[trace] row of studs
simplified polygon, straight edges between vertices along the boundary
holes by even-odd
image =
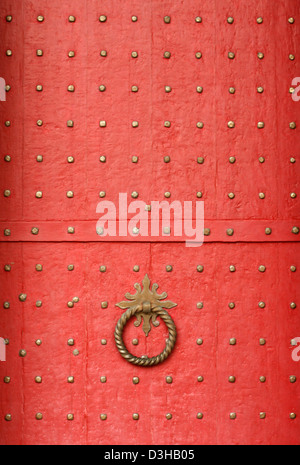
[[[164,381],[168,384],[172,384],[173,382],[173,377],[171,376],[166,376]],[[290,375],[289,378],[290,383],[295,384],[298,378],[294,375]],[[42,376],[36,376],[34,379],[35,383],[40,384],[43,382]],[[140,378],[136,376],[135,375],[132,379],[132,383],[135,385],[139,384],[140,380]],[[67,379],[67,383],[71,384],[75,383],[75,379],[74,376],[68,376]],[[9,384],[12,380],[10,376],[6,376],[2,379],[5,384]],[[228,377],[228,382],[233,383],[236,381],[236,377],[232,375]],[[100,377],[100,381],[103,385],[104,384],[108,381],[106,376],[102,376]],[[264,376],[260,376],[258,380],[262,383],[266,383],[266,377]],[[198,376],[197,378],[197,382],[201,383],[205,381],[203,376]]]
[[[229,163],[232,164],[236,163],[237,160],[235,156],[230,156],[228,159]],[[44,156],[42,155],[38,155],[36,156],[36,160],[39,164],[40,163],[44,161]],[[206,158],[202,157],[197,157],[197,160],[196,160],[198,164],[204,164]],[[103,155],[99,156],[99,161],[102,163],[106,163],[107,159],[107,157]],[[164,163],[169,163],[171,162],[171,158],[168,154],[168,156],[164,156],[163,159]],[[134,163],[138,163],[140,157],[136,156],[132,156],[131,160],[133,164]],[[76,159],[72,156],[68,156],[67,158],[67,162],[70,163],[74,163]],[[4,157],[4,161],[9,163],[12,159],[10,155],[5,155]],[[265,162],[265,157],[261,156],[257,159],[261,164]],[[296,159],[292,156],[289,161],[293,164],[296,162]]]
[[[236,127],[236,125],[234,121],[230,121],[226,124],[228,128],[232,129]],[[108,126],[107,125],[107,121],[103,120],[102,119],[99,123],[99,127],[103,128]],[[68,120],[66,124],[67,127],[74,127],[75,125],[74,121],[72,120]],[[169,129],[172,125],[171,121],[164,121],[163,126]],[[265,123],[261,121],[257,123],[257,127],[258,129],[262,129],[265,127]],[[195,126],[200,129],[203,129],[205,123],[201,122],[197,122]],[[289,128],[292,129],[296,129],[297,126],[295,122],[290,122],[289,124]],[[139,127],[139,122],[137,121],[132,121],[131,124],[132,127],[135,128]],[[37,120],[36,125],[40,127],[44,124],[43,120]],[[9,127],[13,124],[8,120],[4,122],[5,127]]]
[[[39,233],[39,228],[34,226],[31,230],[32,235],[38,235]],[[5,228],[3,234],[8,237],[11,236],[11,229],[7,228]],[[70,226],[67,229],[68,234],[75,234],[75,227]],[[299,234],[299,227],[295,226],[294,226],[291,231],[292,234]],[[231,229],[227,229],[226,234],[229,236],[233,236],[235,230]],[[211,232],[210,228],[205,228],[204,234],[205,236],[209,236]],[[102,235],[104,231],[103,228],[97,228],[97,233],[98,235]],[[272,233],[272,229],[270,228],[266,228],[265,233],[266,235],[270,235]],[[133,228],[133,233],[135,234],[139,234],[139,229],[137,228]],[[168,228],[168,230],[164,231],[164,234],[170,234],[170,228]],[[235,267],[230,267],[230,271],[235,271]],[[133,196],[133,198],[137,198],[137,196]],[[197,195],[197,197],[202,197],[198,195]],[[149,209],[146,210],[150,211]]]
[[[69,421],[73,421],[75,417],[73,413],[69,413],[65,418]],[[35,416],[36,420],[41,420],[43,419],[43,415],[41,412],[37,412]],[[237,418],[237,414],[235,412],[231,412],[229,415],[229,419],[233,420]],[[140,417],[139,413],[133,413],[132,415],[132,419],[135,420],[139,420]],[[204,415],[202,412],[198,412],[195,418],[198,419],[203,419]],[[102,413],[99,418],[103,421],[107,420],[107,415],[106,413]],[[7,421],[12,421],[12,415],[10,414],[6,414],[4,418]],[[265,419],[266,417],[266,412],[260,412],[259,414],[259,418],[261,419]],[[171,420],[174,416],[170,413],[167,413],[165,416],[167,420]],[[292,412],[288,415],[290,419],[295,419],[296,417],[296,413]]]
[[[163,20],[165,24],[170,24],[171,22],[171,16],[167,15],[163,17]],[[108,19],[106,15],[100,15],[99,20],[99,22],[104,23],[105,23]],[[76,18],[73,14],[68,17],[68,21],[72,23],[76,22]],[[40,23],[44,22],[45,18],[43,15],[38,15],[36,19]],[[227,23],[229,24],[233,24],[235,19],[231,16],[227,18]],[[202,17],[200,16],[196,16],[195,18],[195,22],[198,23],[202,23]],[[6,17],[6,21],[10,23],[13,19],[13,15],[7,15]],[[132,22],[137,22],[138,20],[138,16],[134,15],[130,17]],[[295,20],[293,17],[289,17],[287,20],[289,24],[294,24]],[[256,20],[257,24],[262,24],[263,22],[263,17],[258,17]]]

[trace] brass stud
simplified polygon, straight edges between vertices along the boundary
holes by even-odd
[[[37,155],[36,159],[38,163],[39,162],[43,162],[43,156],[41,155]]]
[[[3,305],[4,310],[5,309],[9,309],[10,307],[10,303],[8,302],[4,302]]]
[[[11,234],[11,230],[7,228],[5,229],[4,230],[4,236],[10,236]]]
[[[37,412],[39,413],[36,413],[35,418],[38,420],[42,420],[43,418],[43,414],[41,412]]]
[[[72,162],[73,164],[75,160],[73,156],[68,156],[67,158],[67,162],[71,164]]]
[[[261,129],[264,128],[265,125],[264,122],[258,122],[257,124],[257,128]]]
[[[171,52],[167,51],[165,51],[163,55],[164,58],[169,59],[171,56]]]
[[[138,86],[134,85],[131,87],[131,91],[135,93],[138,92],[139,89]]]
[[[290,270],[292,272],[296,272],[297,269],[295,265],[291,265]]]
[[[10,155],[6,155],[4,158],[5,162],[10,162],[11,160],[11,156]]]
[[[172,90],[173,89],[169,86],[165,86],[165,91],[166,93],[170,93]]]
[[[290,304],[290,308],[293,309],[295,309],[297,306],[295,302],[291,302]]]
[[[232,192],[228,193],[229,200],[230,199],[234,199],[235,198],[235,194]]]
[[[169,272],[173,271],[173,266],[171,265],[167,265],[166,267],[166,271]]]
[[[139,420],[139,414],[138,413],[134,413],[132,416],[133,420]]]
[[[100,53],[101,58],[102,57],[106,57],[107,55],[107,51],[105,50],[101,50]]]
[[[106,192],[104,191],[100,191],[99,196],[100,198],[104,198],[106,196]]]
[[[100,418],[103,422],[104,421],[107,419],[107,414],[102,414],[104,413],[100,414]]]
[[[169,128],[171,127],[171,122],[169,121],[165,121],[164,123],[164,127]]]
[[[69,421],[73,421],[74,419],[74,414],[70,413],[68,414],[67,415],[67,420]]]
[[[260,194],[259,192],[259,197],[260,199],[264,199],[265,197],[265,195],[262,191]]]
[[[19,295],[19,299],[21,302],[25,302],[27,298],[27,295],[23,293]]]
[[[68,55],[69,58],[73,58],[75,55],[75,51],[70,51],[69,50]]]
[[[10,127],[11,126],[11,122],[9,121],[5,121],[5,125],[6,127]]]
[[[5,418],[6,421],[12,421],[12,415],[10,414],[6,414],[4,418]]]
[[[136,51],[132,51],[131,55],[133,59],[134,58],[137,58],[138,56],[138,52]]]
[[[12,19],[12,15],[7,15],[6,17],[6,21],[9,22],[11,22],[13,18]]]
[[[11,191],[7,189],[6,189],[3,194],[5,198],[6,197],[9,197],[11,195]]]
[[[211,228],[204,228],[203,232],[204,236],[209,236],[211,232],[210,229]]]
[[[42,377],[40,376],[36,376],[35,378],[35,382],[38,384],[42,383]]]
[[[231,383],[235,383],[236,379],[235,376],[229,376],[228,381]]]
[[[258,25],[259,24],[263,23],[263,18],[262,17],[258,17],[256,21],[257,21]]]
[[[200,52],[196,52],[195,55],[196,59],[198,59],[202,58],[202,53]]]
[[[43,56],[43,50],[41,49],[37,49],[36,51],[36,55],[39,56]]]
[[[169,16],[165,16],[164,18],[164,22],[167,24],[169,24],[171,21],[171,17]]]
[[[290,197],[293,199],[297,197],[297,194],[293,192],[291,194],[290,192]]]
[[[107,301],[103,301],[102,303],[101,301],[101,308],[104,309],[108,308],[108,302]]]
[[[36,307],[38,308],[42,307],[42,301],[38,300],[37,302],[36,300]]]
[[[204,127],[204,123],[202,122],[197,122],[196,127],[202,129]]]
[[[261,301],[258,303],[259,308],[265,308],[266,305],[265,302]]]
[[[105,376],[101,376],[100,379],[101,384],[102,383],[106,383],[107,381],[107,377]]]
[[[261,345],[265,345],[266,344],[266,340],[264,338],[260,338],[259,340],[259,344]]]
[[[263,93],[264,92],[264,88],[260,86],[258,87],[257,88],[257,92],[259,93]]]
[[[105,339],[101,339],[101,345],[106,345],[107,344],[107,340]]]
[[[295,383],[297,380],[296,376],[294,375],[292,375],[289,377],[290,383]]]
[[[169,192],[165,192],[164,194],[165,198],[170,198],[171,197],[171,193]]]
[[[264,163],[265,162],[265,158],[261,156],[262,157],[258,157],[260,158],[258,159],[260,163]]]
[[[236,160],[236,157],[232,156],[230,157],[229,158],[229,162],[232,164],[234,164]]]
[[[78,303],[79,302],[79,298],[80,297],[77,296],[73,297],[72,301],[75,303]]]
[[[5,86],[5,91],[8,92],[11,90],[11,86],[7,84]]]
[[[295,234],[299,234],[299,227],[295,226],[292,228],[292,233]]]
[[[37,85],[36,88],[37,91],[39,92],[43,91],[43,86],[41,85]]]
[[[79,354],[79,350],[78,349],[74,349],[73,351],[73,355],[76,356],[80,355]]]
[[[67,191],[66,195],[68,199],[69,198],[73,198],[74,196],[74,195],[73,191]]]
[[[235,272],[236,271],[236,267],[234,265],[230,265],[229,268],[230,272]]]
[[[226,234],[229,236],[233,236],[234,232],[235,231],[231,228],[230,228],[226,230]]]
[[[9,272],[11,271],[11,265],[7,264],[4,266],[4,271]]]
[[[132,127],[135,128],[137,128],[139,125],[138,121],[133,121],[132,123]]]
[[[38,16],[37,17],[37,21],[39,22],[43,22],[44,20],[44,16],[40,15]]]
[[[43,121],[41,120],[37,120],[37,124],[36,122],[37,126],[41,127],[43,125]]]
[[[289,89],[289,93],[291,94],[295,92],[295,88],[294,87],[290,87]]]
[[[38,198],[42,198],[43,196],[43,195],[42,191],[37,191],[35,195],[37,199]]]
[[[196,24],[197,23],[201,23],[202,22],[202,18],[199,16],[198,15],[195,19]]]
[[[230,338],[229,343],[231,345],[236,345],[236,338]]]
[[[165,163],[169,163],[170,161],[170,156],[164,156],[164,161]]]
[[[196,90],[198,93],[202,93],[203,91],[203,87],[202,86],[198,86],[197,85]]]
[[[135,384],[138,384],[139,382],[139,377],[133,377],[132,381],[134,385]]]
[[[261,420],[262,419],[265,419],[266,417],[266,412],[260,412],[259,416]]]
[[[260,265],[258,269],[260,272],[265,272],[266,268],[264,265]]]
[[[266,377],[264,376],[260,376],[259,380],[261,383],[265,383],[266,381]]]
[[[289,60],[293,61],[294,59],[295,61],[295,55],[291,54],[289,54]]]
[[[231,412],[229,416],[231,420],[232,418],[232,420],[235,419],[236,419],[236,413],[235,412]]]
[[[102,22],[106,22],[107,20],[107,16],[106,15],[102,15],[99,17],[99,21]]]
[[[8,56],[12,56],[12,50],[8,49],[7,51],[6,49],[6,55]]]
[[[199,272],[203,272],[204,270],[204,266],[202,265],[197,265],[197,271]]]
[[[22,349],[19,351],[19,356],[23,358],[25,357],[27,353],[26,350]]]
[[[290,413],[289,417],[290,415],[290,419],[295,419],[296,418],[296,414],[292,412],[293,413]]]
[[[198,376],[197,379],[198,382],[203,382],[204,380],[203,376]]]
[[[258,51],[257,56],[259,59],[263,59],[264,57],[264,53],[260,52],[259,53]]]
[[[70,128],[74,127],[74,122],[72,120],[68,120],[67,123],[67,127],[71,127]]]
[[[9,384],[11,380],[12,379],[8,376],[5,376],[3,380],[5,382],[3,383]]]
[[[75,227],[71,226],[70,225],[67,229],[67,233],[70,234],[74,234],[75,232]]]
[[[229,52],[228,55],[229,60],[230,59],[234,59],[235,57],[235,53],[233,52]]]
[[[99,157],[99,161],[102,163],[105,163],[106,161],[106,156],[103,156],[103,155]]]
[[[75,86],[73,85],[69,85],[67,88],[68,91],[70,92],[74,92],[75,90]]]
[[[137,22],[138,21],[138,17],[134,15],[134,16],[131,17],[132,22]]]
[[[294,164],[296,161],[297,160],[293,157],[291,157],[290,160],[290,162]]]
[[[100,92],[104,92],[106,90],[106,86],[105,85],[101,85],[100,84],[99,89]]]
[[[42,340],[41,339],[37,339],[35,342],[36,345],[39,346],[42,344]]]
[[[171,413],[167,413],[166,415],[166,419],[169,420],[173,419],[172,418],[172,414]]]
[[[273,230],[269,227],[265,228],[265,234],[267,235],[271,235],[272,231]]]
[[[74,343],[74,339],[70,338],[71,339],[68,339],[67,343],[69,346],[73,346],[75,342]]]
[[[131,158],[132,163],[138,163],[139,158],[137,157],[139,156],[132,156],[132,160]]]
[[[76,20],[75,16],[71,15],[70,15],[68,19],[68,21],[74,23]]]
[[[196,416],[197,419],[202,419],[203,417],[203,413],[199,412],[198,412]]]
[[[228,24],[233,24],[234,20],[234,18],[232,17],[228,17],[227,20]]]
[[[288,18],[288,22],[291,24],[292,24],[296,21],[295,20],[293,17],[289,17],[291,18]]]
[[[132,340],[132,344],[135,346],[137,346],[139,344],[139,340],[136,338]]]
[[[74,382],[74,377],[73,376],[69,376],[67,379],[67,382],[71,384],[75,383]]]
[[[69,264],[67,267],[68,272],[69,271],[73,271],[74,269],[74,265],[73,264]]]
[[[138,198],[139,195],[137,191],[133,191],[131,194],[131,197],[135,199]]]
[[[203,302],[198,302],[196,305],[197,309],[202,309],[203,307]]]
[[[140,268],[138,265],[136,265],[133,267],[133,271],[135,272],[139,272]]]
[[[295,129],[296,127],[296,123],[294,122],[290,122],[289,125],[290,129]]]
[[[203,343],[203,339],[202,338],[198,338],[196,341],[197,345],[202,345]]]
[[[228,306],[230,309],[234,309],[235,307],[235,303],[234,302],[230,302],[228,305]]]
[[[172,376],[166,376],[166,383],[168,384],[172,384],[173,380]]]
[[[236,93],[235,92],[235,88],[234,87],[230,87],[229,89],[229,93],[232,94]]]
[[[227,124],[228,128],[234,128],[235,127],[235,123],[233,121],[229,121]]]

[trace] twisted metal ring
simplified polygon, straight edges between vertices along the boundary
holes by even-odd
[[[161,317],[165,323],[169,331],[169,337],[167,340],[165,348],[159,355],[149,358],[137,357],[131,354],[127,349],[124,343],[122,335],[126,324],[135,313],[139,311],[137,307],[132,307],[123,313],[116,326],[114,334],[115,338],[116,345],[121,355],[129,362],[135,365],[143,366],[147,367],[156,365],[162,362],[169,356],[173,349],[175,344],[177,335],[175,323],[167,311],[166,311],[160,307],[152,308],[152,312]]]

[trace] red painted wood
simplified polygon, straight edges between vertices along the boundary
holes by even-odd
[[[293,102],[289,89],[293,78],[299,75],[299,35],[300,9],[297,0],[271,2],[247,0],[184,2],[165,0],[119,2],[88,0],[69,1],[2,0],[0,7],[0,74],[11,87],[6,102],[0,102],[0,336],[9,339],[6,362],[0,362],[0,444],[299,444],[300,430],[299,362],[292,361],[291,339],[300,337],[299,300],[299,235],[290,232],[294,226],[300,227],[299,202],[299,102]],[[180,238],[102,238],[96,234],[98,192],[106,191],[106,200],[117,202],[119,193],[138,192],[142,201],[165,200],[164,192],[171,191],[171,200],[197,200],[196,193],[202,191],[205,208],[205,227],[212,229],[202,248],[188,249]],[[163,364],[148,369],[135,367],[122,359],[115,346],[113,332],[122,311],[114,306],[147,274],[178,306],[170,311],[179,332],[174,352]],[[138,355],[148,352],[153,355],[161,351],[167,334],[163,323],[145,338],[140,328],[128,324],[123,337],[127,345]],[[66,304],[76,296],[80,299],[71,309]],[[162,58],[165,50],[172,52],[170,60]],[[31,227],[39,227],[39,235],[31,235]],[[164,15],[171,15],[171,24],[164,24]],[[164,382],[167,375],[174,377],[172,385]],[[18,300],[21,293],[28,294],[25,303]],[[107,58],[99,57],[100,50],[108,50]],[[172,86],[172,93],[164,93],[164,85]],[[257,129],[258,121],[265,121],[265,129]],[[67,234],[68,226],[75,226],[75,234]],[[28,351],[25,358],[18,357],[20,349]],[[134,412],[140,413],[139,422],[131,419]],[[66,91],[69,84],[75,85],[75,93]],[[65,197],[68,190],[74,191],[74,199]],[[140,339],[137,348],[131,345],[134,337]],[[12,192],[9,198],[1,194],[6,188]],[[137,93],[130,92],[132,84],[140,87]],[[141,378],[138,385],[132,383],[133,375]],[[99,15],[108,15],[105,23],[99,22]],[[235,229],[232,237],[225,235],[228,228]],[[107,413],[107,421],[100,421],[99,414]],[[74,120],[74,128],[67,128],[67,120]],[[230,120],[236,122],[233,130],[226,126]],[[288,127],[293,120],[298,125],[294,131]],[[265,227],[272,227],[272,235],[265,235]],[[66,342],[72,337],[76,343],[71,348]],[[230,375],[236,376],[236,383],[227,382]],[[37,411],[43,414],[43,420],[35,420]],[[204,121],[203,129],[196,128],[197,121]],[[99,272],[100,265],[107,265],[106,273]],[[257,270],[260,265],[267,266],[264,274]],[[297,383],[290,383],[289,376],[296,375]],[[43,57],[36,56],[36,49],[43,49]],[[131,51],[138,51],[138,59],[131,58]],[[203,52],[200,61],[194,57],[197,51]],[[235,59],[229,61],[227,54],[234,51]],[[139,156],[138,164],[132,163],[131,156]],[[43,264],[43,271],[36,271],[35,264]],[[197,273],[196,266],[204,265],[203,273]],[[35,376],[42,376],[42,384],[35,383]],[[75,24],[68,21],[69,14],[76,17]],[[228,24],[227,16],[234,16],[234,24]],[[102,83],[107,87],[104,93],[97,89]],[[43,191],[42,199],[34,197],[37,191]],[[5,376],[11,376],[10,384],[2,382]],[[237,414],[235,421],[228,418],[232,411]],[[228,162],[230,156],[237,157],[234,165]],[[105,128],[98,127],[101,120],[108,122]],[[75,50],[75,58],[67,57],[70,50]],[[264,52],[263,61],[257,58],[257,52]],[[38,84],[43,84],[43,92],[35,91]],[[103,301],[108,301],[108,309],[100,308]],[[74,413],[74,421],[66,420],[69,413]],[[196,86],[203,86],[203,93],[196,93]],[[235,86],[235,94],[228,93],[229,86]],[[257,86],[264,86],[263,94],[257,93]],[[75,163],[67,163],[68,156],[74,156]],[[197,157],[204,157],[204,164],[197,164]],[[228,192],[235,192],[235,199],[228,199]],[[266,338],[266,345],[259,345],[259,338]],[[67,383],[68,376],[74,376],[75,383]],[[259,419],[259,412],[266,412],[266,419]],[[9,238],[2,233],[7,228],[11,230]],[[171,121],[171,128],[163,127],[166,120]],[[173,265],[173,271],[168,273],[165,265]],[[132,270],[135,265],[141,266],[138,274]],[[196,419],[198,411],[203,413],[203,420]],[[106,384],[100,382],[100,376],[107,376]],[[295,24],[289,24],[288,17],[295,17]],[[43,155],[43,162],[36,162],[37,155]],[[263,300],[267,305],[262,309],[257,304]],[[36,20],[38,14],[45,17],[41,23]],[[11,156],[11,162],[3,161],[6,154]],[[10,309],[2,308],[5,301],[10,303]],[[195,344],[198,337],[203,339],[203,345]],[[9,412],[13,421],[4,421]],[[238,344],[228,344],[233,336]],[[4,20],[11,13],[12,23]],[[139,128],[130,126],[137,119]],[[105,154],[106,164],[98,161]],[[168,154],[172,162],[163,163]],[[172,412],[172,421],[164,416]],[[3,270],[8,263],[12,271]],[[7,48],[14,52],[6,57]]]

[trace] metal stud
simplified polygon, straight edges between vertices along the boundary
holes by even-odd
[[[173,266],[171,265],[167,265],[166,267],[166,271],[169,272],[173,271]]]
[[[137,58],[138,56],[138,52],[136,51],[132,51],[131,55],[133,59],[134,58]]]
[[[229,158],[229,162],[232,164],[234,164],[236,160],[236,157],[232,156],[230,157]]]
[[[264,199],[265,197],[265,195],[262,191],[260,194],[259,192],[259,197],[260,199]]]
[[[236,345],[236,338],[230,338],[229,343],[231,345]]]
[[[104,191],[100,191],[99,196],[100,198],[104,198],[106,196],[106,192]]]
[[[294,59],[295,61],[295,55],[291,54],[289,54],[289,60],[293,61]]]
[[[169,59],[171,56],[171,52],[167,51],[165,51],[163,56],[164,58]]]
[[[44,16],[40,15],[38,16],[37,17],[37,21],[39,22],[43,22],[44,20]]]
[[[107,344],[107,340],[105,339],[101,339],[101,345],[106,345]]]
[[[173,89],[169,86],[165,86],[165,91],[166,93],[170,93],[172,90]]]
[[[75,160],[73,156],[68,156],[67,158],[67,162],[71,164],[72,162],[73,164]]]
[[[198,15],[195,19],[196,24],[197,23],[201,23],[202,22],[202,18],[199,16]]]
[[[290,197],[293,199],[297,197],[297,194],[293,192],[291,194],[290,192]]]
[[[67,88],[68,91],[70,92],[74,92],[75,90],[75,86],[73,85],[69,85]]]
[[[297,306],[295,302],[291,302],[290,304],[290,308],[293,309],[295,309]]]
[[[299,227],[295,226],[292,228],[292,233],[295,234],[299,234]]]
[[[290,413],[289,417],[290,415],[290,419],[295,419],[296,418],[296,414],[292,412],[293,413]]]
[[[138,92],[139,88],[138,90],[138,86],[134,85],[131,87],[131,91],[135,93]]]
[[[69,50],[68,55],[69,58],[73,58],[75,55],[75,51],[70,51]]]
[[[35,342],[36,345],[39,346],[42,344],[42,340],[41,339],[37,339]]]
[[[169,16],[165,16],[164,18],[164,22],[167,24],[169,24],[171,21],[171,17]]]
[[[295,129],[296,127],[296,123],[294,122],[290,122],[289,125],[290,129]]]
[[[42,307],[42,301],[38,300],[37,302],[36,300],[36,307],[38,308]]]
[[[272,231],[273,230],[269,227],[265,228],[265,234],[267,235],[271,235]]]
[[[197,309],[202,309],[203,307],[203,302],[198,302],[196,305]]]
[[[100,379],[101,384],[102,383],[106,383],[107,381],[107,377],[105,376],[101,376]]]
[[[35,195],[37,199],[38,198],[42,198],[43,196],[43,195],[42,191],[37,191]]]
[[[289,17],[291,18],[288,18],[288,22],[291,24],[293,24],[295,21],[293,17]]]
[[[102,271],[102,273],[106,272],[107,269],[105,265],[101,265],[99,269],[101,273]]]
[[[290,271],[293,272],[295,272],[297,269],[295,265],[291,265],[290,267]]]
[[[264,92],[264,88],[260,86],[258,87],[257,88],[257,92],[259,93],[263,93]]]
[[[74,306],[74,302],[73,301],[69,301],[67,304],[68,308],[73,308]]]
[[[202,376],[198,376],[197,379],[198,382],[203,382],[204,381],[204,377]]]
[[[6,55],[8,56],[12,56],[12,50],[8,49],[7,51],[6,49]]]
[[[260,338],[259,340],[259,344],[261,345],[265,345],[266,344],[266,340],[264,338]]]
[[[70,15],[68,19],[68,21],[74,23],[76,20],[75,16],[71,15]]]
[[[36,55],[39,56],[43,56],[43,50],[41,49],[37,49],[36,51]]]
[[[262,52],[258,52],[257,55],[257,56],[259,59],[263,59],[264,58],[264,54]]]
[[[103,422],[104,421],[107,419],[107,414],[102,414],[104,413],[100,414],[100,418]]]
[[[4,266],[4,271],[9,272],[11,271],[11,265],[7,264]]]
[[[259,308],[265,308],[266,305],[265,302],[261,301],[258,303]]]
[[[234,199],[235,198],[235,194],[232,192],[228,193],[229,200],[230,199]]]
[[[231,228],[230,228],[226,230],[226,234],[229,236],[233,236],[234,232],[235,231]]]
[[[165,192],[164,194],[165,198],[170,198],[171,197],[171,193],[169,192]]]
[[[37,155],[36,160],[38,162],[43,162],[43,156],[41,155]]]
[[[236,413],[235,412],[231,412],[229,416],[231,420],[232,418],[232,420],[235,419],[236,419]]]
[[[4,158],[5,162],[10,162],[11,160],[11,156],[10,155],[6,155]]]
[[[235,272],[236,271],[236,267],[234,265],[230,265],[229,268],[230,272]]]
[[[202,338],[198,338],[196,341],[197,345],[202,345],[203,343],[203,339]]]
[[[234,302],[230,302],[228,305],[228,306],[230,309],[234,309],[235,307],[235,303]]]
[[[131,17],[132,22],[137,22],[138,21],[138,17],[134,15],[134,16]]]
[[[43,91],[43,86],[41,85],[37,85],[36,88],[37,91],[39,92]]]
[[[68,272],[69,271],[73,271],[74,269],[74,265],[73,264],[69,264],[67,267]]]
[[[75,227],[69,226],[67,229],[67,233],[70,234],[74,234],[75,232]]]
[[[11,191],[7,189],[6,189],[3,194],[5,198],[6,197],[10,197],[11,193]]]
[[[71,339],[68,339],[67,343],[69,346],[73,346],[75,342],[74,343],[74,339],[70,338]]]
[[[134,413],[132,416],[133,420],[139,420],[139,414],[138,413]]]
[[[10,236],[11,234],[11,230],[7,228],[5,229],[4,230],[4,236]]]
[[[164,160],[165,163],[169,163],[170,161],[170,156],[166,156],[165,155]]]
[[[289,378],[289,379],[291,383],[295,383],[297,380],[296,376],[295,375],[291,375]]]
[[[265,272],[266,268],[264,265],[260,265],[258,269],[260,272]]]
[[[12,19],[12,15],[7,15],[6,17],[6,21],[9,22],[11,22],[13,18]]]
[[[133,270],[135,272],[139,272],[140,271],[140,267],[138,265],[134,265]]]
[[[227,124],[228,128],[234,128],[235,127],[235,123],[233,121],[229,121]]]
[[[102,303],[101,301],[101,308],[104,309],[108,308],[108,302],[107,301],[103,301]]]
[[[137,191],[133,191],[131,194],[131,197],[135,199],[138,198],[139,195]]]
[[[10,127],[11,126],[11,122],[9,121],[5,121],[5,125],[6,127]]]
[[[139,340],[136,338],[132,340],[132,344],[135,346],[137,346],[139,344]]]
[[[66,195],[68,199],[69,198],[73,198],[74,196],[74,195],[73,191],[67,191]]]
[[[27,355],[27,353],[25,349],[21,349],[19,352],[19,356],[23,358]]]
[[[103,155],[99,157],[99,161],[102,163],[105,163],[106,161],[106,156],[103,156]]]
[[[204,228],[203,232],[204,236],[209,236],[211,232],[210,229],[211,228]]]
[[[233,24],[234,20],[234,18],[232,17],[228,17],[227,20],[228,24]]]
[[[259,24],[263,23],[263,18],[262,17],[258,17],[256,21],[257,21],[258,25]]]
[[[265,383],[266,381],[266,377],[264,376],[260,376],[259,380],[261,383]]]
[[[73,355],[76,356],[80,355],[79,354],[79,350],[78,349],[74,349],[73,351]]]
[[[235,383],[236,379],[235,376],[229,376],[228,381],[231,383]]]
[[[290,160],[290,162],[294,164],[296,161],[297,160],[293,157],[291,157]]]
[[[68,414],[67,415],[67,420],[69,421],[73,421],[74,419],[74,414],[70,413]]]
[[[4,418],[5,418],[6,421],[11,421],[12,419],[12,415],[10,414],[6,414]]]
[[[138,384],[139,382],[139,377],[133,377],[132,380],[133,384]]]
[[[5,309],[9,309],[10,307],[10,303],[6,301],[6,302],[3,303],[3,308]]]
[[[106,57],[107,55],[107,51],[105,50],[101,50],[100,53],[101,58],[102,57]]]
[[[265,127],[265,126],[264,122],[258,122],[257,124],[257,128],[261,129]]]
[[[230,59],[234,59],[235,57],[235,53],[233,52],[229,52],[228,55],[229,60]]]
[[[11,87],[10,85],[6,84],[5,87],[5,91],[8,92],[10,91]]]
[[[202,419],[203,417],[203,413],[199,412],[198,412],[196,416],[197,419]]]
[[[137,128],[139,126],[139,122],[138,121],[134,121],[133,120],[132,125],[133,128]]]
[[[139,156],[132,156],[132,160],[131,158],[132,163],[136,163],[134,164],[138,163],[139,158],[137,157]]]
[[[202,53],[200,52],[196,52],[195,55],[196,59],[201,59],[202,57]]]
[[[261,420],[262,419],[265,419],[266,417],[266,412],[260,412],[259,416]]]
[[[172,414],[171,413],[167,413],[166,415],[166,419],[169,420],[173,419],[172,418]]]
[[[204,266],[202,265],[197,265],[197,271],[199,272],[203,272],[204,270]]]
[[[67,123],[67,127],[71,127],[70,128],[74,127],[74,122],[72,120],[68,120]]]
[[[42,383],[42,377],[40,376],[36,376],[35,378],[35,382],[38,384]]]
[[[235,88],[234,87],[230,87],[229,89],[229,93],[232,94],[236,93],[235,92]]]
[[[105,15],[100,15],[99,20],[101,22],[106,22],[107,20],[107,16]]]
[[[3,383],[9,384],[11,380],[12,379],[8,376],[5,376],[3,380],[5,382]]]
[[[19,296],[19,300],[22,302],[25,302],[27,298],[27,295],[23,293],[22,292]]]

